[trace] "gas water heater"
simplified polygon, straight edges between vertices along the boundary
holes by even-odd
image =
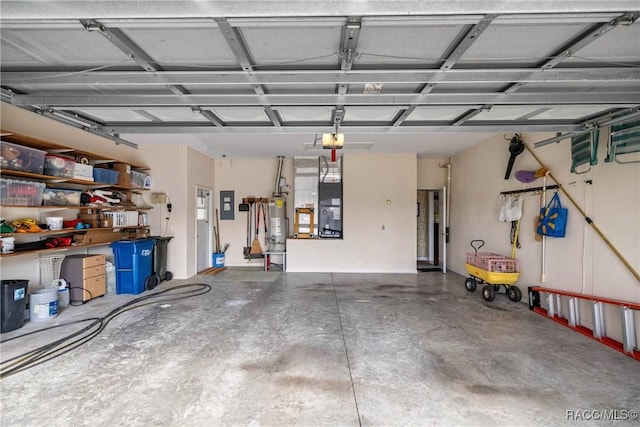
[[[269,200],[268,208],[269,207],[268,215],[269,219],[268,234],[268,252],[286,252],[286,246],[287,229],[286,218],[286,200],[282,197],[274,197]]]

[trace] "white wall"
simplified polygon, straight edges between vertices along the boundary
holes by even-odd
[[[166,193],[172,205],[172,212],[169,213],[166,204],[159,204],[153,205],[149,203],[153,208],[149,213],[149,221],[152,235],[173,236],[167,247],[167,270],[172,272],[175,278],[189,278],[188,269],[187,247],[190,240],[185,231],[188,220],[188,209],[187,176],[186,170],[188,149],[184,147],[163,145],[164,146],[141,146],[140,150],[147,161],[152,179],[152,185],[149,192],[145,192],[144,197],[149,202],[150,192],[159,192]]]
[[[546,287],[640,303],[640,283],[585,221],[568,197],[560,192],[563,205],[569,209],[569,221],[566,238],[547,238],[546,271],[546,283],[541,283],[541,242],[534,241],[533,220],[539,209],[539,196],[529,195],[525,200],[520,236],[521,248],[515,255],[521,262],[521,275],[517,284],[523,291],[525,300],[528,286],[542,285]],[[466,276],[465,253],[472,251],[468,243],[473,239],[483,239],[487,243],[482,250],[510,255],[511,247],[509,242],[510,224],[498,222],[497,203],[500,191],[519,190],[524,187],[514,176],[516,170],[535,170],[541,166],[526,152],[517,157],[510,180],[504,180],[508,156],[508,140],[499,135],[452,157],[451,243],[449,247],[449,266],[453,270]],[[640,271],[640,164],[624,165],[604,163],[607,142],[601,141],[597,164],[587,174],[570,174],[570,140],[565,141],[534,149],[536,155],[611,242],[623,255],[636,271]],[[616,309],[607,312],[607,328],[612,337],[620,340],[619,313]],[[533,147],[533,143],[555,135],[551,134],[524,134],[523,139],[528,146]],[[588,307],[581,308],[585,325],[589,326],[590,318]],[[539,179],[528,187],[541,186],[543,181]]]
[[[447,169],[440,166],[447,163],[449,159],[441,159],[419,158],[417,160],[417,189],[438,189],[444,187],[446,183],[446,179]]]
[[[144,196],[148,198],[150,192],[159,192],[166,193],[172,205],[172,210],[169,214],[166,204],[151,205],[155,207],[149,214],[152,235],[174,236],[168,245],[167,262],[167,269],[172,272],[175,278],[184,279],[196,274],[196,186],[214,189],[214,160],[190,148],[182,146],[158,145],[156,146],[142,146],[140,150],[148,161],[152,176],[152,184],[151,191]]]
[[[227,158],[215,160],[215,167],[214,208],[220,209],[219,191],[234,191],[235,204],[234,209],[234,220],[220,220],[220,244],[230,243],[230,246],[225,255],[225,266],[261,266],[264,260],[255,258],[250,261],[244,258],[243,249],[247,244],[247,212],[238,212],[238,206],[245,197],[266,198],[271,197],[274,191],[278,164],[277,158],[267,159],[234,159]],[[289,186],[293,186],[293,159],[287,157],[284,161],[282,174]],[[289,188],[287,199],[287,216],[289,220],[288,233],[291,234],[293,229],[293,188]],[[261,218],[259,237],[259,241],[263,251],[267,249],[264,240],[264,226]],[[253,229],[252,236],[255,232],[255,222],[249,225]]]
[[[367,154],[345,153],[343,169],[344,218],[343,222],[344,238],[340,240],[314,240],[290,239],[287,243],[287,271],[300,272],[389,272],[416,273],[416,201],[417,163],[415,154]]]

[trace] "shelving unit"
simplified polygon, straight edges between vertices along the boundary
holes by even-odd
[[[104,156],[90,152],[39,139],[31,137],[26,135],[0,129],[0,133],[2,134],[2,140],[5,141],[37,149],[46,151],[52,154],[63,154],[73,156],[83,156],[91,159],[96,163],[100,163],[119,162],[120,160]],[[132,168],[139,170],[149,170],[149,168],[145,166],[131,164]]]
[[[81,244],[74,243],[70,246],[24,250],[16,250],[15,252],[0,254],[0,259],[16,257],[28,254],[37,254],[68,250],[76,248],[85,248],[106,245],[115,240],[129,237],[130,233],[136,233],[140,230],[148,230],[150,226],[142,226],[137,225],[103,228],[68,228],[60,230],[45,230],[41,232],[15,233],[2,233],[0,237],[13,237],[30,242],[35,242],[54,237],[82,235],[87,236],[78,240],[86,240]],[[48,189],[91,191],[100,189],[116,191],[127,195],[127,200],[131,201],[134,194],[139,194],[150,189],[145,188],[126,186],[66,177],[48,175],[2,168],[0,173],[3,177],[27,180],[44,183]],[[21,134],[0,130],[2,134],[2,141],[33,149],[45,151],[49,154],[59,154],[77,157],[87,157],[94,165],[102,163],[121,162],[117,159],[107,157],[90,152],[69,147]],[[50,212],[64,210],[79,210],[83,208],[92,208],[103,211],[145,211],[153,208],[149,206],[136,206],[132,204],[110,205],[92,204],[88,205],[45,205],[39,206],[1,205],[2,211],[2,216],[10,222],[14,219],[7,213],[22,210],[37,210],[38,215]],[[148,167],[131,164],[131,169],[137,171],[148,171]],[[115,236],[109,236],[110,231]]]
[[[25,251],[21,251],[9,253],[1,254],[0,259],[12,258],[26,255],[30,255],[46,253],[51,253],[76,249],[80,248],[81,249],[95,247],[103,246],[109,244],[109,242],[104,243],[87,244],[79,245],[73,245],[64,247],[33,250]]]
[[[134,209],[139,211],[150,210],[154,208],[151,206],[130,206],[120,205],[104,206],[76,205],[78,206],[70,205],[64,205],[58,206],[54,205],[40,206],[32,206],[10,205],[2,205],[3,208],[37,209],[41,211],[48,210],[80,209],[81,208],[91,208],[91,207],[105,211],[114,211],[119,210]]]

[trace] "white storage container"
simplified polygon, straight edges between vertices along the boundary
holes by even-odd
[[[127,226],[138,226],[138,219],[139,219],[138,215],[138,211],[125,211],[126,216],[126,220]]]
[[[103,212],[103,216],[111,220],[111,226],[115,228],[120,227],[127,226],[127,216],[125,212],[121,211],[107,211]]]
[[[112,219],[113,222],[112,227],[131,227],[138,226],[138,211],[107,211],[102,213],[104,217]]]
[[[87,164],[75,163],[74,168],[74,178],[89,181],[94,181],[93,170],[93,166]]]

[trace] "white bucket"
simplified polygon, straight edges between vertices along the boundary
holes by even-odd
[[[30,321],[35,322],[46,321],[55,318],[58,314],[58,288],[46,288],[35,291],[30,294],[29,307]]]
[[[50,230],[61,230],[63,227],[63,218],[61,217],[48,217],[47,219],[46,217],[46,222],[49,229]]]

